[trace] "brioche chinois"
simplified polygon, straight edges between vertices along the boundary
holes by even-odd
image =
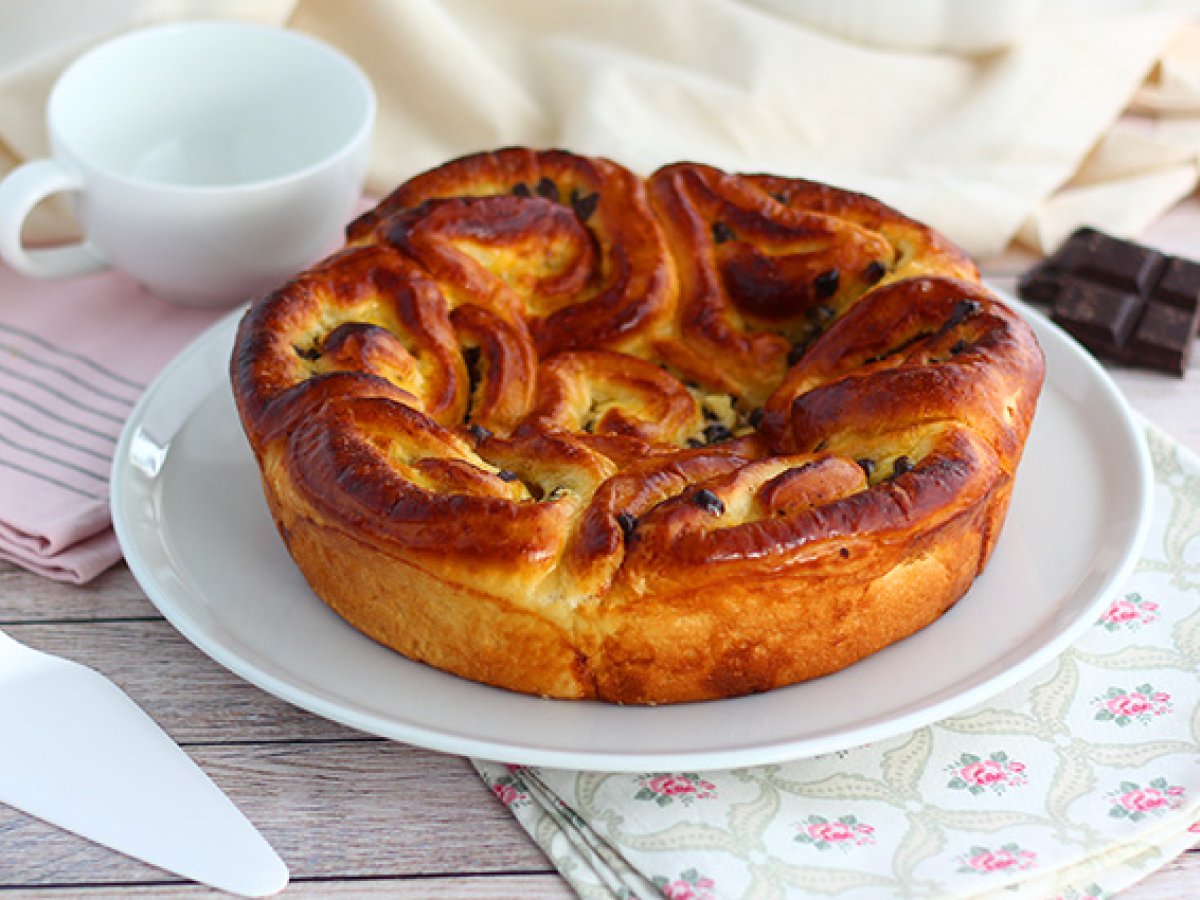
[[[611,161],[564,152],[511,148],[453,160],[406,182],[348,228],[345,247],[252,304],[237,332],[231,367],[238,412],[260,467],[266,500],[288,550],[314,591],[355,628],[413,659],[486,684],[544,696],[645,704],[729,697],[770,689],[838,671],[932,623],[963,595],[983,569],[999,535],[1043,380],[1043,357],[1029,326],[983,286],[969,257],[934,231],[867,197],[810,181],[764,175],[732,175],[704,165],[679,162],[642,177]]]

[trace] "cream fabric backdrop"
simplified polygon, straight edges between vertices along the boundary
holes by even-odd
[[[185,18],[232,17],[286,25],[321,37],[356,57],[375,83],[382,103],[369,186],[379,194],[419,170],[461,153],[508,144],[552,145],[609,156],[643,172],[669,160],[694,159],[741,171],[769,171],[813,178],[869,192],[942,229],[978,256],[998,254],[1017,236],[1034,248],[1051,247],[1081,221],[1132,237],[1196,185],[1200,135],[1200,29],[1187,23],[1200,18],[1197,0],[1047,0],[1036,23],[1010,49],[976,57],[889,51],[848,42],[740,0],[372,0],[242,0],[102,0],[82,5],[63,0],[0,0],[0,169],[47,152],[42,111],[55,75],[79,52],[105,36],[139,25]],[[28,233],[33,240],[55,240],[71,230],[65,202],[44,209]]]

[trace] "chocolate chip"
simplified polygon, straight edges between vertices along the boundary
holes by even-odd
[[[830,322],[836,315],[836,311],[831,307],[825,304],[819,304],[808,309],[806,315],[810,322],[822,328]]]
[[[814,280],[814,287],[816,296],[823,299],[831,297],[837,292],[840,280],[840,271],[835,267],[818,274]]]
[[[876,465],[875,460],[868,458],[860,458],[856,460],[857,465],[861,468],[868,479],[872,476],[876,469]]]
[[[707,443],[712,444],[727,440],[732,437],[732,431],[722,423],[714,423],[705,427],[703,433]]]
[[[481,357],[481,349],[477,346],[463,348],[462,354],[468,377],[467,398],[474,398],[482,377],[480,365]]]
[[[947,328],[960,324],[968,318],[977,314],[981,311],[982,307],[978,301],[970,299],[963,299],[958,302],[953,309],[946,323]]]
[[[557,184],[547,176],[543,176],[538,182],[535,189],[536,193],[541,197],[555,202],[559,202],[559,190]]]
[[[516,196],[524,198],[528,198],[532,196],[532,192],[527,184],[523,182],[519,182],[511,188],[511,193]]]
[[[844,559],[849,558],[850,552],[848,548],[844,547],[839,548],[839,555]]]
[[[632,536],[637,526],[638,522],[637,518],[625,510],[616,515],[616,521],[627,541]]]
[[[570,203],[574,211],[580,220],[586,222],[596,210],[599,200],[599,194],[594,192],[585,196],[580,196],[574,188],[571,193]]]
[[[755,408],[749,413],[748,420],[749,424],[754,428],[758,428],[762,421],[763,415],[763,408]]]
[[[720,244],[737,239],[736,235],[732,229],[726,223],[719,221],[712,223],[711,230],[713,239],[715,243]]]
[[[710,490],[701,488],[692,497],[692,502],[711,514],[719,516],[723,514],[725,510],[725,506],[722,500],[714,493]]]
[[[774,200],[779,203],[786,205],[789,201],[789,197],[784,193],[780,192],[778,193],[772,193],[771,195]]]
[[[863,271],[862,276],[864,282],[871,285],[875,284],[883,278],[887,270],[886,266],[882,261],[874,260],[867,265]]]
[[[506,469],[501,469],[496,473],[497,477],[506,482],[511,482],[518,479],[517,473]]]
[[[306,348],[297,347],[293,347],[296,354],[303,359],[310,361],[315,361],[319,359],[321,355],[321,351],[314,346]]]
[[[950,349],[951,356],[955,356],[963,352],[968,346],[964,340],[958,340]]]
[[[468,430],[477,443],[481,443],[489,439],[493,436],[492,432],[486,428],[477,424],[471,424],[468,428]]]
[[[907,456],[902,455],[894,458],[891,477],[897,477],[913,470],[914,466]]]

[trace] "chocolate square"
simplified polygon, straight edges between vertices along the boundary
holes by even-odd
[[[1111,354],[1118,354],[1136,325],[1143,303],[1139,295],[1093,283],[1074,282],[1065,286],[1056,300],[1052,313],[1053,319],[1086,346],[1096,351]]]
[[[1181,376],[1186,373],[1199,319],[1194,310],[1190,312],[1164,302],[1153,300],[1148,303],[1128,346],[1129,354],[1133,362],[1172,372]]]
[[[1089,229],[1076,233],[1055,256],[1053,265],[1058,269],[1076,273],[1107,285],[1145,295],[1154,283],[1164,263],[1164,256],[1152,248],[1117,238]]]
[[[1155,298],[1186,310],[1194,310],[1200,303],[1200,263],[1180,258],[1169,259],[1153,292]]]
[[[1071,268],[1071,259],[1084,257],[1090,254],[1096,242],[1105,236],[1093,228],[1084,226],[1073,232],[1046,260],[1046,264],[1052,267],[1058,267]]]
[[[1048,266],[1034,267],[1020,277],[1018,283],[1018,293],[1024,299],[1031,302],[1052,306],[1057,299],[1068,279],[1063,275]]]

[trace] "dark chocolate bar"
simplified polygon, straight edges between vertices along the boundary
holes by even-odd
[[[1200,263],[1164,254],[1136,242],[1120,239],[1089,228],[1078,229],[1055,253],[1020,276],[1017,292],[1027,301],[1050,306],[1052,318],[1093,353],[1120,362],[1153,368],[1184,376],[1200,321]]]

